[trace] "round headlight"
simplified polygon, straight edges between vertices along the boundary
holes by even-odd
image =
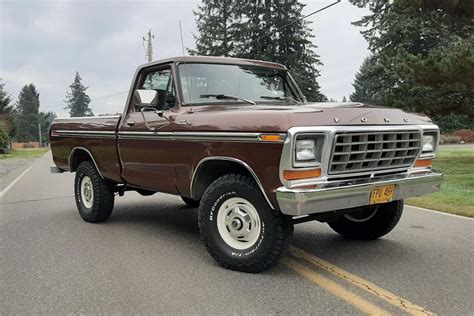
[[[315,155],[315,141],[312,139],[305,139],[303,140],[297,140],[296,145],[296,160],[299,161],[304,161],[315,160],[316,156]]]

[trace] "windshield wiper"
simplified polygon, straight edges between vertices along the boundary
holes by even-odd
[[[260,96],[261,99],[267,99],[274,100],[287,101],[294,102],[298,104],[302,103],[301,102],[294,99],[290,97],[276,96]]]
[[[200,95],[200,98],[209,98],[213,97],[219,100],[229,99],[230,100],[239,100],[247,103],[252,105],[256,105],[257,104],[253,101],[243,98],[237,96],[233,96],[224,94],[204,94]]]

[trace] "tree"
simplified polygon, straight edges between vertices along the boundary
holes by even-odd
[[[14,109],[11,103],[11,98],[9,94],[5,91],[4,86],[4,82],[3,84],[0,77],[0,126],[5,132],[11,136],[14,132]]]
[[[447,117],[451,117],[451,122],[459,122],[459,127],[473,127],[474,117],[474,110],[472,106],[474,99],[474,34],[472,26],[474,7],[471,0],[442,1],[438,0],[403,0],[385,1],[351,0],[352,3],[360,7],[368,7],[372,12],[353,24],[363,28],[361,32],[368,42],[373,55],[370,61],[370,65],[363,69],[365,74],[355,85],[362,85],[373,102],[386,106],[393,106],[403,108],[407,110],[426,113],[440,123]]]
[[[198,35],[194,35],[196,42],[196,50],[190,50],[190,54],[197,55],[228,56],[232,56],[235,51],[234,41],[239,30],[239,20],[238,15],[240,2],[233,0],[203,0],[201,5],[198,6],[198,10],[194,12],[196,19]]]
[[[74,81],[70,86],[70,92],[67,92],[66,98],[64,101],[66,105],[65,109],[69,111],[70,117],[75,117],[92,116],[94,115],[92,111],[89,107],[91,101],[90,97],[86,93],[87,87],[84,86],[81,81],[82,79],[76,70]]]
[[[312,36],[308,21],[303,19],[302,11],[305,5],[295,0],[281,1],[268,0],[248,1],[226,0],[203,0],[195,14],[198,27],[198,36],[196,36],[196,49],[190,53],[205,55],[220,56],[220,55],[262,60],[275,62],[283,64],[289,69],[298,85],[309,101],[322,101],[328,99],[321,93],[317,78],[320,74],[318,68],[321,64],[319,57],[315,52],[316,47],[311,40]]]
[[[41,128],[42,138],[43,143],[48,143],[49,141],[49,130],[53,121],[57,116],[54,112],[50,111],[48,112],[40,112],[39,115],[39,120]]]
[[[30,84],[26,85],[21,89],[16,106],[16,120],[15,118],[16,132],[15,137],[20,142],[24,142],[37,141],[39,137],[38,132],[38,112],[40,104],[39,98],[39,94],[34,84]]]
[[[346,96],[343,96],[342,101],[343,102],[347,102],[347,100]]]

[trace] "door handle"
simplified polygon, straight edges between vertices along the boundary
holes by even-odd
[[[126,124],[131,127],[135,125],[135,122],[133,121],[127,121]]]

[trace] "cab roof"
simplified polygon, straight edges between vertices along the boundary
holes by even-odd
[[[170,63],[201,63],[224,64],[254,66],[267,67],[277,69],[286,70],[285,66],[281,64],[271,62],[256,60],[227,57],[203,56],[179,56],[155,61],[141,65],[139,69],[155,65]]]

